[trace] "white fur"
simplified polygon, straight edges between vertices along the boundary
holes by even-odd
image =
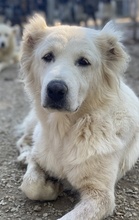
[[[139,155],[139,103],[138,99],[134,93],[124,82],[122,78],[123,73],[126,69],[129,58],[119,40],[119,33],[111,30],[111,25],[109,24],[101,31],[96,31],[80,27],[61,26],[53,27],[47,27],[43,18],[37,16],[26,26],[23,38],[21,66],[26,89],[33,103],[33,116],[34,120],[27,120],[29,123],[33,123],[34,131],[32,135],[34,144],[29,158],[27,171],[24,177],[21,187],[22,191],[31,199],[49,200],[54,199],[58,196],[60,187],[53,182],[49,180],[49,175],[62,179],[68,180],[73,187],[78,190],[81,196],[81,200],[73,210],[60,219],[63,220],[99,220],[106,217],[112,213],[115,205],[114,192],[115,183],[121,177],[135,164]],[[61,80],[65,82],[68,88],[66,99],[67,107],[60,110],[42,107],[48,98],[47,89],[48,83],[54,80]],[[55,58],[50,62],[44,62],[42,57],[49,52],[53,52]],[[82,56],[89,61],[90,65],[85,66],[79,65],[78,61]],[[47,182],[44,172],[48,174]],[[25,144],[24,139],[20,143]],[[29,117],[32,117],[32,112]]]
[[[12,64],[19,61],[19,54],[17,50],[16,41],[16,29],[4,24],[0,24],[0,72],[4,69],[8,67]]]

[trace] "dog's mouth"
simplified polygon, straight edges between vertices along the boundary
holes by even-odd
[[[76,109],[71,108],[68,104],[64,103],[65,104],[61,103],[57,103],[50,102],[46,103],[42,105],[44,109],[46,109],[50,111],[54,111],[52,112],[56,111],[61,112],[76,113],[79,109],[79,105]]]
[[[50,111],[55,111],[66,112],[64,111],[68,112],[72,112],[71,111],[68,105],[60,103],[48,102],[48,103],[43,105],[43,108],[48,109]]]
[[[55,110],[60,111],[64,111],[69,109],[67,107],[62,105],[59,103],[48,103],[47,105],[43,105],[44,108]]]

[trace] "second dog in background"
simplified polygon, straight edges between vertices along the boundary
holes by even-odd
[[[19,53],[17,47],[16,37],[17,29],[16,27],[11,27],[5,24],[0,24],[0,72],[4,69],[10,66],[10,65],[19,61]]]

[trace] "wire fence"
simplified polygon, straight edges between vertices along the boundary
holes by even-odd
[[[4,0],[0,0],[0,22],[8,23],[11,25],[18,25],[22,26],[27,20],[28,16],[29,16],[36,12],[42,13],[46,19],[48,24],[55,24],[55,22],[58,22],[72,24],[79,24],[84,23],[87,27],[88,23],[88,20],[92,19],[93,26],[97,27],[99,22],[103,26],[106,22],[112,19],[121,18],[128,18],[133,25],[134,31],[134,38],[136,38],[136,34],[138,26],[138,20],[139,14],[138,12],[139,0],[81,0]]]

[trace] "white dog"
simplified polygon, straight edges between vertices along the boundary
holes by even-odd
[[[0,24],[0,72],[7,67],[12,64],[19,61],[19,55],[17,51],[16,50],[16,29],[18,28],[14,27],[13,28],[9,26],[4,24]]]
[[[69,26],[64,26],[48,27],[42,17],[36,15],[25,28],[23,39],[21,66],[26,89],[32,101],[33,109],[26,122],[27,129],[24,136],[18,143],[18,148],[21,154],[22,159],[27,159],[28,166],[22,182],[21,188],[28,198],[35,200],[51,200],[56,199],[61,190],[60,183],[51,181],[49,177],[55,177],[61,180],[66,179],[80,193],[81,199],[74,209],[61,218],[61,220],[99,220],[104,218],[113,212],[115,205],[114,189],[116,181],[124,175],[135,163],[139,155],[139,103],[138,99],[134,93],[123,81],[123,74],[126,69],[129,58],[120,42],[119,32],[115,31],[110,23],[105,26],[102,31],[97,31],[83,27]],[[31,146],[33,140],[33,146],[30,152]]]

